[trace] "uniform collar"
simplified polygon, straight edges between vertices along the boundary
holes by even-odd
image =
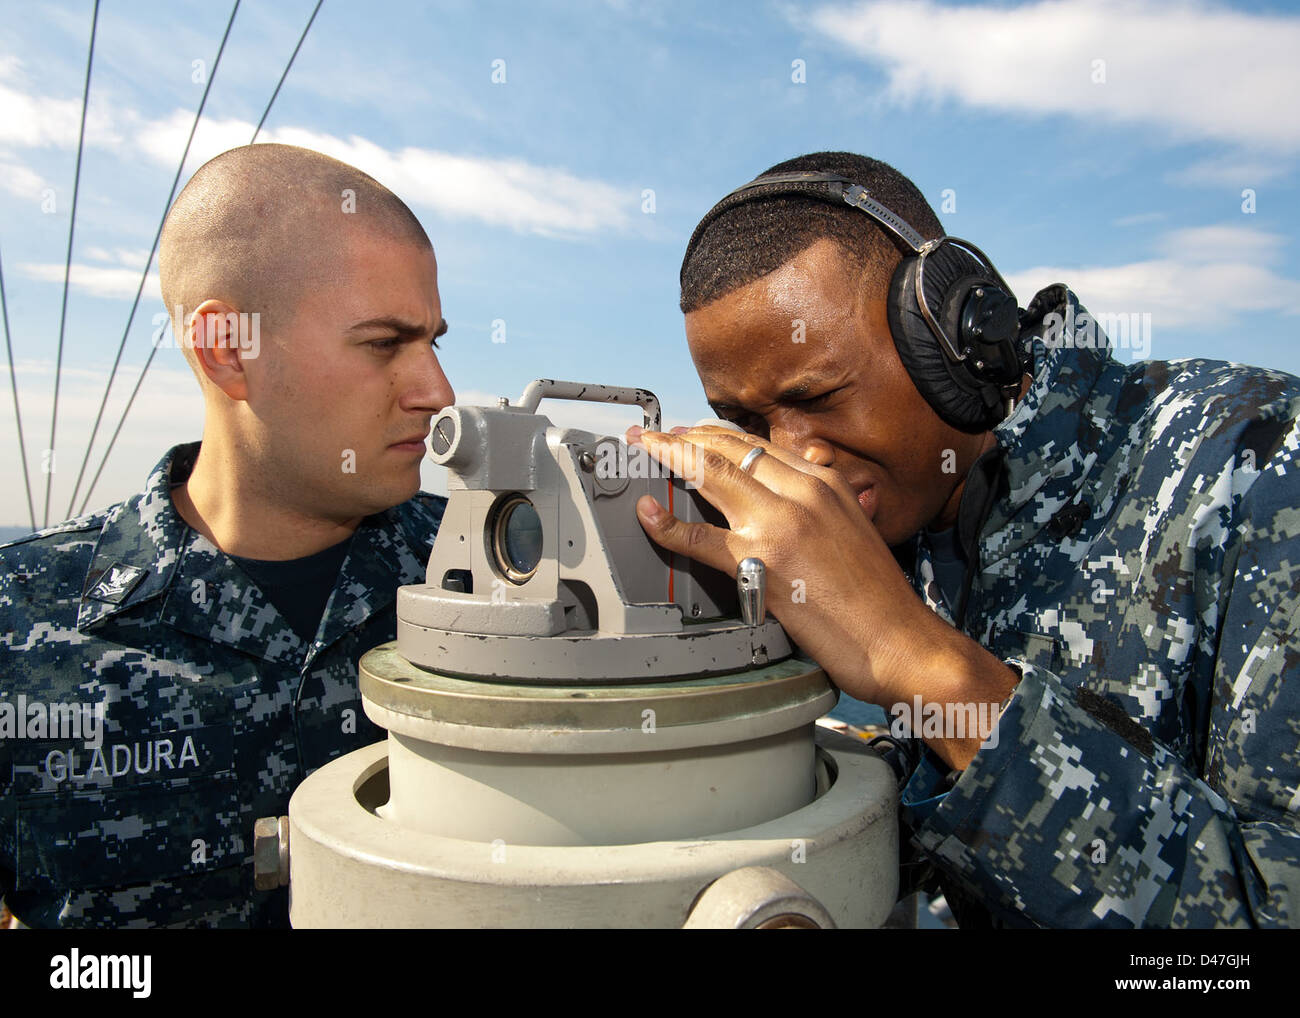
[[[1061,510],[1090,512],[1080,497],[1107,438],[1110,397],[1099,390],[1113,388],[1119,377],[1109,369],[1120,367],[1111,354],[1111,342],[1071,291],[1060,283],[1042,290],[1031,303],[1021,339],[1033,355],[1034,377],[1024,399],[993,431],[997,446],[986,455],[1000,458],[999,477],[987,479],[996,489],[981,522],[970,528],[975,534],[999,536],[980,558],[985,566],[1026,546]]]
[[[156,600],[166,591],[192,532],[173,505],[170,487],[187,479],[196,461],[200,442],[174,446],[153,469],[142,492],[108,510],[82,590],[77,626],[81,631],[104,620]]]
[[[426,518],[406,503],[364,519],[354,534],[315,638],[308,648],[252,581],[228,556],[183,521],[171,500],[171,488],[187,479],[197,458],[200,443],[173,447],[150,475],[145,491],[109,511],[87,575],[78,616],[78,628],[84,630],[129,615],[133,623],[154,621],[274,662],[307,667],[320,652],[372,616],[392,608],[398,585],[423,582],[425,561],[434,535]]]
[[[1081,463],[1071,453],[1095,451],[1097,438],[1106,430],[1105,419],[1096,419],[1090,407],[1094,389],[1106,368],[1117,365],[1111,354],[1111,343],[1073,293],[1060,283],[1041,290],[1030,304],[1030,317],[1021,339],[1032,351],[1035,367],[1034,379],[1027,393],[1010,416],[994,429],[994,435],[1004,454],[1010,503],[1021,507],[1053,480],[1079,475]]]
[[[434,536],[434,532],[423,533],[421,522],[411,518],[409,502],[366,518],[355,533],[340,571],[307,662],[349,631],[380,612],[393,612],[398,586],[424,582],[427,559]]]

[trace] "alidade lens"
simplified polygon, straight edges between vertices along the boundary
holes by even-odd
[[[511,495],[501,502],[494,516],[492,545],[498,569],[513,582],[521,584],[530,579],[535,572],[542,556],[542,531],[540,518],[532,504],[521,495]]]

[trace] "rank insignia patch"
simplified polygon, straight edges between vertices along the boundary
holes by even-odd
[[[88,592],[87,596],[102,601],[119,605],[146,574],[144,569],[115,562],[103,573],[98,581]]]

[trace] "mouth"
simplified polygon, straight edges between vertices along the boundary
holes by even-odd
[[[869,519],[874,519],[877,507],[877,493],[875,485],[872,484],[859,491],[857,495],[857,501],[860,506]]]
[[[422,456],[427,450],[425,442],[429,432],[425,431],[390,444],[389,448],[396,451],[406,453],[417,453]]]

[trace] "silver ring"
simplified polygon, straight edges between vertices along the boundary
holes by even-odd
[[[751,468],[756,460],[766,451],[762,446],[756,446],[748,452],[742,460],[739,466],[740,470],[747,473],[751,473]]]

